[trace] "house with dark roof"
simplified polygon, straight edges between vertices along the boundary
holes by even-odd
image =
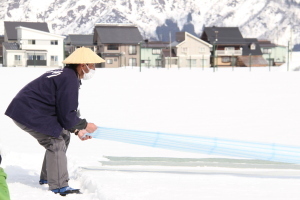
[[[213,45],[212,51],[211,64],[214,67],[239,66],[267,66],[264,60],[260,51],[259,50],[259,46],[258,42],[254,39],[244,39],[238,27],[218,27],[212,26],[214,27],[205,27],[203,32],[200,38],[205,41]]]
[[[262,56],[262,54],[260,46],[258,40],[255,38],[245,38],[244,37],[245,43],[242,47],[242,56],[239,56],[238,62],[241,62],[236,65],[241,66],[251,67],[250,66],[256,67],[267,66],[268,64],[267,60],[265,60]]]
[[[212,45],[187,32],[176,32],[176,41],[172,42],[167,48],[162,51],[162,66],[166,68],[179,67],[210,67],[210,50],[212,47]]]
[[[4,41],[7,42],[17,42],[17,32],[16,27],[24,27],[41,31],[50,33],[49,32],[49,29],[47,23],[43,22],[19,22],[13,21],[15,22],[9,21],[4,21]]]
[[[17,35],[16,42],[3,42],[3,66],[8,67],[58,67],[62,68],[62,62],[64,58],[63,53],[63,44],[64,36],[62,36],[34,29],[18,26],[20,27],[16,27]]]
[[[267,40],[259,40],[258,42],[260,46],[263,56],[268,62],[268,65],[273,66],[279,66],[286,62],[287,51],[287,47],[283,45],[279,45]]]
[[[97,48],[96,52],[100,56],[107,62],[101,63],[100,67],[111,67],[134,66],[140,66],[140,46],[143,41],[143,39],[136,25],[128,24],[96,24],[94,30],[94,34],[93,41]]]
[[[76,50],[76,49],[81,47],[83,46],[87,48],[89,48],[95,52],[96,50],[96,46],[94,45],[93,38],[93,34],[71,34],[67,36],[65,40],[65,57],[66,57]]]

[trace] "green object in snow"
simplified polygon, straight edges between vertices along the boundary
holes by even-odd
[[[3,200],[10,200],[9,190],[6,182],[7,175],[4,171],[3,168],[0,167],[0,199]]]

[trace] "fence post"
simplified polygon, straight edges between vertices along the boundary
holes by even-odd
[[[251,58],[251,53],[249,54],[250,58],[249,63],[250,69],[250,73],[251,71],[251,60],[252,56]]]

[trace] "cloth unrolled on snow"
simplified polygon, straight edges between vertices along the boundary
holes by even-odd
[[[109,128],[103,127],[99,127],[94,133],[87,134],[98,139],[109,140],[133,144],[166,149],[189,152],[205,154],[209,154],[238,157],[281,162],[300,164],[300,146],[292,146],[269,143],[261,143],[257,142],[241,141],[211,137],[204,137],[192,135],[155,132]]]

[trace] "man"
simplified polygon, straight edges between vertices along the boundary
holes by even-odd
[[[74,133],[82,140],[92,139],[88,136],[84,137],[85,133],[93,133],[98,127],[93,123],[89,123],[84,119],[79,118],[78,113],[78,91],[81,83],[81,79],[86,80],[91,78],[95,72],[95,67],[94,63],[99,63],[105,61],[89,49],[82,47],[73,52],[63,63],[67,64],[66,68],[49,71],[39,77],[28,84],[22,89],[19,92],[9,105],[5,113],[8,116],[12,118],[16,125],[34,137],[46,150],[41,172],[40,177],[40,184],[48,184],[50,190],[63,196],[67,194],[79,193],[79,189],[74,189],[68,186],[69,177],[67,167],[67,161],[66,152],[70,139],[70,132]]]

